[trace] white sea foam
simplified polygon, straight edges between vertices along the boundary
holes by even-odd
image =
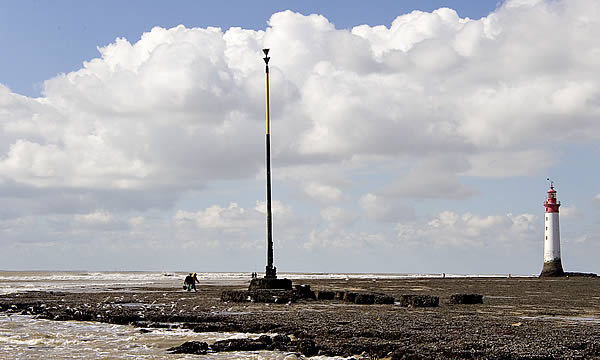
[[[102,358],[119,359],[131,358],[136,359],[198,359],[197,355],[168,354],[167,349],[181,344],[186,341],[203,341],[210,344],[219,340],[235,338],[256,338],[262,334],[228,333],[196,333],[190,330],[178,329],[171,330],[153,329],[147,334],[132,326],[87,322],[67,321],[63,322],[44,320],[22,315],[0,317],[0,359],[34,359],[38,358],[51,359],[98,359]],[[282,352],[258,351],[252,352],[211,353],[201,358],[207,360],[246,359],[280,360],[298,359]],[[312,359],[326,360],[341,359],[329,357],[317,357]]]

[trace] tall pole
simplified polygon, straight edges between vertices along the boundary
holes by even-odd
[[[268,63],[271,57],[268,57],[269,49],[262,49],[265,56],[263,59],[266,65],[265,68],[266,94],[266,174],[267,210],[266,208],[267,216],[267,262],[265,276],[267,278],[276,278],[276,269],[273,265],[273,251],[272,228],[271,197],[271,184],[270,161],[270,122],[269,89],[269,68]]]

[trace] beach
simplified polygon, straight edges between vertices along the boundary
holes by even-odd
[[[171,329],[175,331],[184,329],[192,335],[210,333],[277,334],[287,335],[294,339],[305,339],[314,345],[315,355],[332,358],[383,359],[433,358],[438,359],[478,358],[497,359],[553,359],[600,358],[600,279],[579,277],[541,279],[530,277],[410,277],[360,276],[356,277],[328,276],[295,277],[294,285],[307,284],[314,290],[337,290],[386,294],[397,299],[409,294],[438,296],[438,307],[403,307],[397,303],[361,305],[339,300],[300,300],[281,304],[242,302],[222,302],[222,291],[246,289],[250,278],[231,281],[202,281],[197,292],[185,292],[181,288],[179,273],[175,278],[150,286],[129,283],[125,286],[97,287],[92,292],[73,288],[68,291],[52,290],[4,293],[0,298],[0,309],[6,314],[21,314],[44,319],[89,321],[132,326],[149,333]],[[483,294],[483,304],[449,304],[452,294]],[[295,354],[281,354],[287,358]],[[204,355],[192,355],[201,359]]]

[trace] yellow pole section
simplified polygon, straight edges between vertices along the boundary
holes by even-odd
[[[269,103],[269,75],[267,70],[266,75],[266,134],[269,134],[270,132],[270,122]]]

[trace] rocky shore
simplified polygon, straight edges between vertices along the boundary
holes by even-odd
[[[466,359],[600,359],[600,278],[569,277],[548,279],[526,278],[483,278],[409,279],[295,280],[293,284],[307,284],[313,289],[323,291],[385,294],[398,300],[394,303],[357,304],[340,299],[324,300],[303,299],[281,303],[223,302],[220,298],[224,291],[245,290],[239,286],[200,286],[198,293],[181,291],[178,283],[172,288],[150,288],[118,289],[102,292],[29,292],[0,296],[0,311],[7,313],[24,313],[55,320],[82,320],[134,325],[151,332],[154,328],[177,327],[188,328],[198,332],[242,332],[268,334],[260,339],[232,344],[187,344],[199,354],[208,351],[227,351],[229,346],[245,346],[249,348],[279,349],[308,356],[319,354],[333,356],[373,359]],[[399,301],[409,295],[425,295],[440,299],[436,307],[403,306]],[[483,303],[461,304],[455,300],[465,296],[460,294],[481,294]]]

